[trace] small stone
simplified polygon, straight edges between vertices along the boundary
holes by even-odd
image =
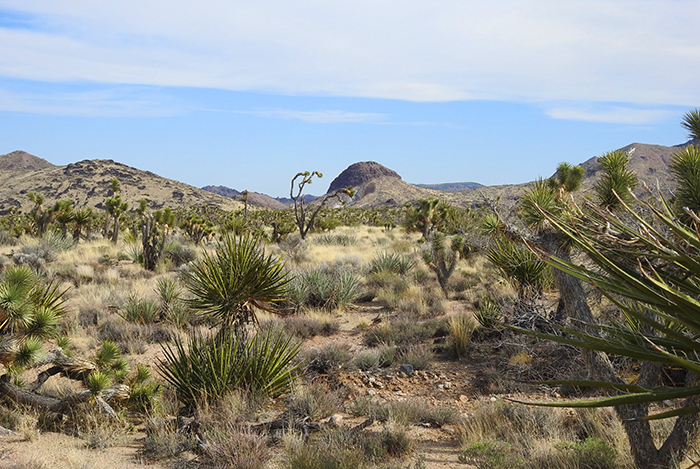
[[[368,388],[367,393],[369,396],[374,396],[376,395],[376,391],[373,390],[373,389],[369,389]],[[495,401],[495,398],[494,399]]]
[[[399,370],[401,372],[407,375],[407,376],[411,376],[414,372],[414,368],[413,365],[409,364],[401,364]]]
[[[456,433],[454,429],[447,427],[443,427],[442,430],[446,433],[452,435],[454,435]]]
[[[391,390],[394,392],[398,392],[401,391],[400,387],[395,387]]]
[[[469,401],[469,400],[468,396],[464,395],[460,395],[459,397],[459,401],[464,403]]]
[[[496,397],[492,396],[490,399],[491,402],[495,402],[497,399]]]
[[[339,427],[341,422],[342,422],[343,418],[340,414],[333,414],[329,419],[328,424],[331,426],[336,428]]]
[[[445,382],[443,386],[444,386],[445,389],[450,389],[452,387],[452,383],[448,381],[449,382]]]
[[[443,390],[444,388],[444,384],[438,384],[437,387],[438,389]]]

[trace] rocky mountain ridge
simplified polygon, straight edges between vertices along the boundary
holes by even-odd
[[[120,181],[123,197],[134,208],[142,198],[148,199],[150,208],[173,207],[195,205],[214,205],[228,211],[242,208],[242,203],[233,198],[240,196],[241,192],[221,186],[207,186],[206,191],[110,160],[85,160],[63,166],[56,166],[45,160],[22,151],[14,151],[0,157],[0,215],[13,206],[28,210],[31,205],[26,195],[31,191],[42,193],[49,204],[59,200],[72,199],[75,207],[89,207],[100,208],[109,192],[111,179],[116,176]],[[349,166],[330,183],[329,192],[352,184],[357,194],[346,204],[357,207],[400,206],[427,197],[437,197],[457,206],[468,207],[499,198],[503,202],[516,201],[532,183],[479,187],[454,191],[440,190],[406,183],[398,173],[375,162],[360,162]],[[672,155],[693,141],[670,147],[659,145],[633,143],[620,149],[630,154],[630,167],[648,187],[658,186],[665,190],[674,187],[668,168]],[[272,198],[264,194],[249,192],[248,204],[282,209],[289,200]],[[587,171],[582,190],[587,191],[592,189],[598,176],[598,157],[592,157],[581,164]],[[235,197],[225,197],[222,193]]]

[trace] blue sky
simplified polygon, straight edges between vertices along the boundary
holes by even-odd
[[[309,192],[322,194],[336,175],[353,162],[374,160],[396,171],[409,183],[476,181],[485,184],[520,183],[551,174],[561,160],[575,163],[634,142],[673,145],[687,140],[679,123],[685,111],[700,105],[700,41],[695,28],[700,22],[700,3],[696,0],[575,1],[563,0],[502,0],[489,5],[482,1],[314,0],[200,1],[129,0],[96,2],[92,0],[0,0],[0,155],[20,148],[58,165],[93,158],[111,159],[200,187],[209,184],[287,196],[291,177],[298,171],[317,170],[326,174]]]

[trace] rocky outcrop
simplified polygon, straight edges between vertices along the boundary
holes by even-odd
[[[351,165],[338,175],[331,183],[327,193],[332,193],[339,189],[345,188],[349,186],[358,187],[374,179],[382,177],[392,177],[401,180],[401,176],[394,171],[376,162],[371,161],[367,162],[359,162]]]

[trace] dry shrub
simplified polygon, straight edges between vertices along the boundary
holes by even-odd
[[[569,409],[554,409],[498,401],[485,403],[477,407],[476,411],[461,424],[460,439],[464,451],[460,459],[479,468],[525,469],[531,467],[541,467],[549,469],[567,469],[573,467],[604,469],[633,467],[629,453],[623,428],[610,409],[576,411]]]
[[[326,385],[322,383],[314,383],[307,385],[300,385],[295,387],[290,395],[284,400],[287,407],[287,414],[293,421],[306,420],[317,422],[328,417],[342,410],[343,401],[341,394],[337,391],[332,390]]]

